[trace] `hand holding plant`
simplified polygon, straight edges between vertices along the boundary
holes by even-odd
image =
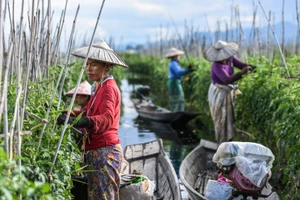
[[[76,117],[72,117],[70,116],[67,123],[70,124],[74,124],[75,127],[86,127],[90,125],[90,121],[88,117],[84,116],[82,117],[77,121],[76,122]],[[57,125],[60,125],[64,124],[65,121],[67,117],[67,114],[64,113],[60,115],[59,116],[57,119]],[[74,123],[75,121],[75,125]]]

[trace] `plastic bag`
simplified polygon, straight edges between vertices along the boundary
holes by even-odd
[[[212,200],[224,200],[229,198],[232,194],[233,187],[227,184],[221,183],[215,180],[208,180],[208,182],[205,188],[204,195],[207,199]],[[232,200],[241,200],[242,198],[241,194],[240,196],[237,197]]]
[[[262,145],[257,143],[247,142],[223,142],[218,148],[216,152],[213,157],[213,162],[217,163],[219,167],[225,166],[229,166],[235,163],[239,170],[250,182],[258,187],[260,187],[261,184],[266,175],[271,176],[271,170],[273,162],[275,158],[273,154],[270,149]]]
[[[141,182],[135,183],[134,183],[121,187],[119,192],[120,200],[137,200],[135,199],[142,200],[147,200],[152,198],[155,188],[155,184],[154,181],[150,181],[147,177],[143,176],[142,175],[143,179]]]

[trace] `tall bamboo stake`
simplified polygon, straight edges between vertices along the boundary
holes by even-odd
[[[57,109],[60,109],[60,105],[62,97],[63,89],[63,88],[67,74],[68,70],[69,58],[69,56],[67,58],[67,61],[64,66],[62,70],[64,70],[64,71],[60,85],[60,89],[58,94],[58,98]],[[72,36],[72,40],[69,40],[68,48],[67,51],[67,55],[69,55],[70,55],[71,52],[70,52],[72,48],[74,42],[73,41],[73,35],[75,31],[75,25],[76,21],[73,22],[72,33],[73,33]],[[77,19],[77,15],[76,13],[76,17]],[[79,10],[79,5],[78,8]]]
[[[271,59],[270,44],[270,26],[268,26],[267,33],[267,51],[269,63],[271,63]],[[271,18],[271,11],[269,11],[269,18],[268,18],[270,22]]]
[[[257,37],[257,39],[259,52],[260,58],[259,60],[261,63],[262,59],[262,46],[260,37],[259,30],[260,29],[256,28],[257,35],[256,33]]]
[[[257,9],[257,5],[256,7],[253,0],[253,10],[254,8],[253,13],[253,18],[252,25],[249,37],[249,49],[252,49],[253,48],[251,44],[250,46],[251,43],[252,45],[252,42],[250,42],[255,40],[254,36],[255,38],[255,33],[256,19]]]
[[[51,56],[51,40],[50,42],[51,36],[50,38],[51,30],[51,21],[50,17],[51,11],[51,0],[48,0],[48,19],[47,17],[48,21],[47,20],[48,24],[48,28],[47,33],[48,40],[48,44],[47,48],[48,46],[47,53],[48,53],[47,60],[47,66],[50,66]]]
[[[7,58],[7,62],[8,61],[5,68],[5,72],[3,82],[3,91],[1,99],[1,101],[5,103],[6,104],[7,99],[4,98],[7,97],[7,93],[8,77],[9,71],[11,58],[13,47],[13,45],[11,45],[9,51]],[[5,144],[5,149],[9,149],[8,147],[10,147],[11,150],[11,147],[9,146],[13,144],[12,143],[11,139],[10,141],[10,145],[7,144],[9,143]],[[7,116],[7,113],[3,114],[6,116]],[[6,119],[5,121],[7,122],[8,120]],[[7,135],[7,133],[3,133],[6,135]],[[8,128],[8,125],[4,125],[7,126]],[[6,110],[7,112],[7,109]]]
[[[241,39],[240,44],[241,42],[241,46],[244,46],[246,50],[245,52],[244,50],[245,54],[245,59],[248,64],[247,46],[245,38],[240,17],[239,7],[237,5],[236,10],[236,14],[237,22],[240,34]]]
[[[178,37],[180,46],[182,47],[185,53],[185,55],[188,61],[188,63],[191,63],[189,58],[188,53],[186,49],[186,45],[185,47],[184,42],[182,39],[180,34],[174,21],[169,11],[168,10],[168,14],[174,27]]]
[[[14,16],[14,11],[11,11],[9,2],[7,6],[8,7],[8,11],[10,26],[10,30],[9,41],[14,42],[15,42],[15,38],[16,36],[15,37],[16,32],[15,34]],[[15,70],[13,66],[11,69],[10,67],[9,74],[9,81],[11,85],[12,83],[12,78],[14,73],[15,75]],[[14,64],[14,58],[16,57],[12,57],[13,61],[12,61]],[[13,8],[11,9],[14,9],[14,0],[13,3]],[[3,50],[4,49],[6,49],[4,44]],[[4,60],[4,63],[8,61]],[[13,45],[14,47],[15,49],[15,45]]]
[[[262,9],[265,16],[272,31],[274,37],[277,43],[280,53],[281,57],[282,57],[283,63],[285,67],[287,74],[288,77],[290,77],[289,71],[285,60],[284,56],[282,52],[282,50],[280,46],[280,44],[273,28],[272,25],[271,25],[269,20],[263,7],[260,0],[258,0],[259,4],[260,4],[261,8]]]
[[[230,25],[229,29],[231,33],[231,39],[229,40],[233,41],[234,39],[233,25],[233,21],[234,17],[233,19],[234,4],[233,6],[234,2],[233,1],[233,4],[231,6],[231,14],[230,21]]]
[[[4,26],[2,6],[2,0],[0,1],[0,85],[2,82],[3,64],[3,62],[2,64],[3,60],[3,47],[2,49],[3,43],[3,37],[2,37],[4,30]],[[2,118],[4,102],[1,102],[0,100],[0,121],[1,123],[1,118]],[[2,89],[1,84],[0,86],[0,94],[3,95],[2,93]]]
[[[33,61],[35,68],[35,70],[33,70],[35,73],[35,79],[41,81],[42,77],[42,71],[40,63],[40,58],[39,53],[40,55],[39,46],[39,39],[40,41],[39,35],[41,27],[41,22],[40,10],[38,10],[36,14],[35,37],[33,49],[34,55],[33,53],[34,57]],[[39,84],[38,85],[39,87]]]
[[[62,82],[61,83],[61,78],[64,71],[66,71],[63,69],[67,69],[70,57],[73,41],[73,37],[75,30],[75,28],[77,17],[79,10],[80,6],[78,5],[74,20],[73,19],[73,24],[70,37],[69,40],[68,46],[67,53],[66,61],[64,66],[61,70],[58,78],[57,83],[52,95],[49,106],[48,106],[45,118],[47,121],[49,116],[50,110],[51,106],[52,108],[54,98],[58,88],[59,84],[63,85],[64,83],[64,78]],[[43,134],[47,125],[48,124],[44,123],[42,129],[37,147],[37,152],[39,151],[39,147],[40,147],[43,136]]]
[[[35,28],[35,24],[34,9],[35,0],[33,0],[32,3],[31,23],[30,38],[28,53],[28,55],[26,67],[26,72],[24,84],[24,94],[22,103],[22,107],[25,108],[25,105],[27,101],[27,95],[29,79],[29,73],[31,69],[32,59],[32,51],[34,35]],[[24,114],[24,109],[21,114],[21,120],[20,118],[21,124],[21,129],[22,129]]]
[[[65,5],[65,6],[61,22],[60,27],[60,29],[56,43],[55,48],[53,53],[55,58],[54,65],[55,67],[57,64],[57,60],[58,56],[57,51],[58,51],[59,43],[61,36],[61,35],[63,28],[65,20],[65,14],[67,9],[68,1],[69,0],[66,0]]]
[[[16,62],[17,80],[17,94],[15,95],[18,95],[21,90],[22,85],[21,84],[21,50],[22,38],[23,18],[24,4],[24,0],[22,0],[21,7],[21,12],[19,26],[19,31],[18,29],[19,35],[17,48],[16,55]],[[18,121],[19,123],[19,120]]]
[[[300,22],[299,17],[298,4],[298,0],[294,0],[296,1],[296,16],[298,28],[298,32],[297,36],[298,34],[297,38],[299,38],[300,34]],[[299,40],[296,40],[295,54],[299,53],[298,52],[299,42],[296,42]]]
[[[211,35],[211,31],[208,20],[207,16],[205,13],[205,17],[208,30],[209,36],[210,45],[214,44],[213,43],[213,41]]]
[[[228,24],[225,20],[225,41],[229,41],[229,29],[228,31],[229,27],[228,29]]]
[[[283,52],[284,55],[286,55],[284,50],[286,49],[284,49],[285,43],[285,36],[284,38],[285,34],[285,27],[284,14],[285,0],[282,0],[282,39],[281,37],[282,41],[281,48]]]
[[[94,39],[95,33],[97,29],[98,24],[102,11],[105,1],[106,0],[103,0],[96,22],[92,36],[84,62],[81,69],[80,74],[78,78],[76,87],[73,95],[71,101],[69,108],[64,125],[63,129],[61,133],[60,139],[57,146],[56,150],[48,176],[49,176],[50,180],[52,180],[52,175],[53,167],[55,164],[58,152],[60,148],[63,138],[65,132],[68,125],[68,121],[70,116],[75,99],[78,89],[79,85],[80,85],[83,74],[85,70],[85,66],[88,59],[89,53]]]

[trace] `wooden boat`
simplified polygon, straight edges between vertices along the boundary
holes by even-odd
[[[136,110],[140,116],[146,119],[148,119],[161,122],[175,124],[177,123],[184,124],[201,114],[202,113],[194,112],[172,112],[169,110],[165,108],[156,105],[152,103],[152,101],[141,99],[132,99],[132,101],[134,105]]]
[[[179,173],[180,178],[187,191],[191,200],[208,200],[204,195],[204,191],[208,178],[216,179],[217,173],[216,168],[216,164],[212,162],[213,155],[214,155],[217,149],[217,144],[206,140],[201,140],[199,145],[194,149],[185,157],[180,166]],[[279,199],[277,194],[274,192],[267,198],[259,198],[257,199],[277,200]],[[262,192],[265,194],[271,194],[271,187],[268,183],[268,189],[264,189]],[[202,178],[199,176],[203,176]]]
[[[124,157],[126,161],[122,167],[122,174],[131,174],[135,172],[140,172],[150,180],[155,181],[155,185],[154,196],[152,199],[170,200],[181,200],[181,194],[180,190],[179,181],[175,171],[170,160],[167,156],[163,148],[163,144],[161,139],[141,144],[135,144],[126,146],[124,150]]]

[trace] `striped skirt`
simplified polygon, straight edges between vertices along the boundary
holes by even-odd
[[[211,115],[214,123],[215,135],[216,140],[219,145],[223,142],[227,142],[233,139],[235,135],[236,129],[234,123],[234,104],[235,94],[236,90],[227,85],[211,84],[208,93],[208,98],[210,110]]]
[[[121,145],[119,144],[117,145],[109,146],[87,151],[85,155],[85,163],[88,165],[86,170],[87,170],[86,174],[88,183],[88,200],[119,200],[120,171],[123,158]]]
[[[181,81],[180,79],[169,79],[167,83],[169,98],[170,105],[170,109],[173,113],[174,112],[184,111],[185,107],[185,103],[184,94],[182,86]]]

